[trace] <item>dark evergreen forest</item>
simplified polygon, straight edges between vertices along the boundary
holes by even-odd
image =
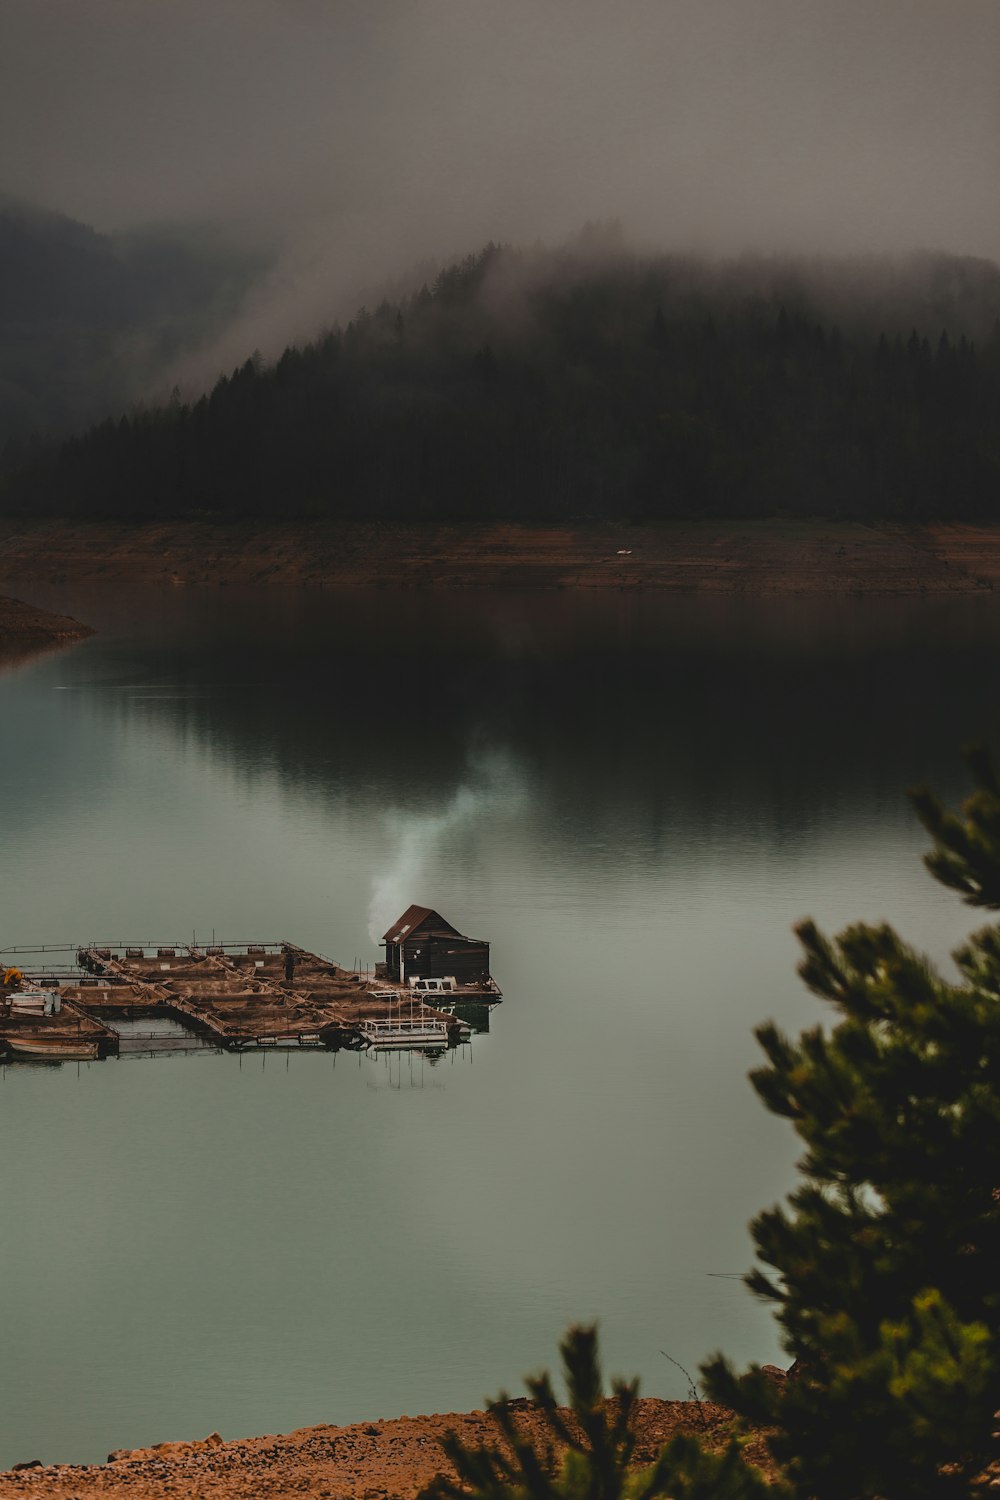
[[[0,197],[0,450],[21,451],[33,433],[61,437],[122,407],[161,381],[174,361],[218,335],[235,317],[252,285],[263,275],[267,263],[264,254],[237,247],[210,232],[163,228],[107,235],[62,215]]]
[[[929,259],[912,296],[883,279],[880,291],[854,294],[843,281],[818,288],[800,273],[708,269],[677,259],[517,251],[490,245],[401,301],[386,302],[268,365],[254,355],[197,401],[131,411],[26,462],[7,458],[0,500],[6,511],[110,517],[238,516],[389,519],[750,517],[776,514],[900,520],[1000,516],[1000,273],[988,263]]]

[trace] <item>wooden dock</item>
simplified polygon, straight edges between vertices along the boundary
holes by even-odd
[[[0,987],[0,1049],[7,1058],[100,1057],[157,1050],[157,1020],[176,1023],[162,1039],[162,1050],[182,1050],[185,1032],[194,1046],[239,1051],[250,1049],[360,1049],[371,1045],[452,1046],[470,1037],[470,1023],[451,1009],[437,1008],[405,987],[387,988],[384,979],[353,971],[287,941],[200,946],[173,944],[119,944],[44,951],[47,970],[25,971]],[[26,1012],[25,992],[48,995],[45,1014]],[[51,966],[56,952],[72,953],[76,963],[56,972]],[[147,1019],[151,1029],[135,1035],[123,1024]],[[14,963],[14,950],[7,950],[6,961]]]

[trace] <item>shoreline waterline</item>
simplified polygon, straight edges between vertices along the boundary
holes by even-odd
[[[876,524],[814,520],[702,520],[629,525],[599,522],[450,524],[438,523],[198,521],[28,521],[8,517],[0,522],[0,588],[44,584],[128,582],[211,585],[300,585],[342,589],[390,586],[409,588],[586,589],[757,594],[945,594],[990,592],[1000,584],[1000,527],[974,524]]]

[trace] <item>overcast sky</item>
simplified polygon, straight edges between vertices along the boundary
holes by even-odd
[[[389,273],[425,256],[457,254],[494,240],[559,239],[589,219],[617,217],[637,242],[738,253],[742,249],[885,250],[927,247],[1000,258],[1000,4],[995,0],[345,0],[2,0],[0,22],[0,187],[106,228],[191,217],[260,228],[285,246],[283,273],[307,306],[330,277]]]

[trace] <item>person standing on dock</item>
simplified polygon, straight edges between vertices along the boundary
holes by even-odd
[[[293,981],[295,965],[295,956],[293,951],[289,948],[285,948],[284,953],[284,980],[286,984],[291,985]]]

